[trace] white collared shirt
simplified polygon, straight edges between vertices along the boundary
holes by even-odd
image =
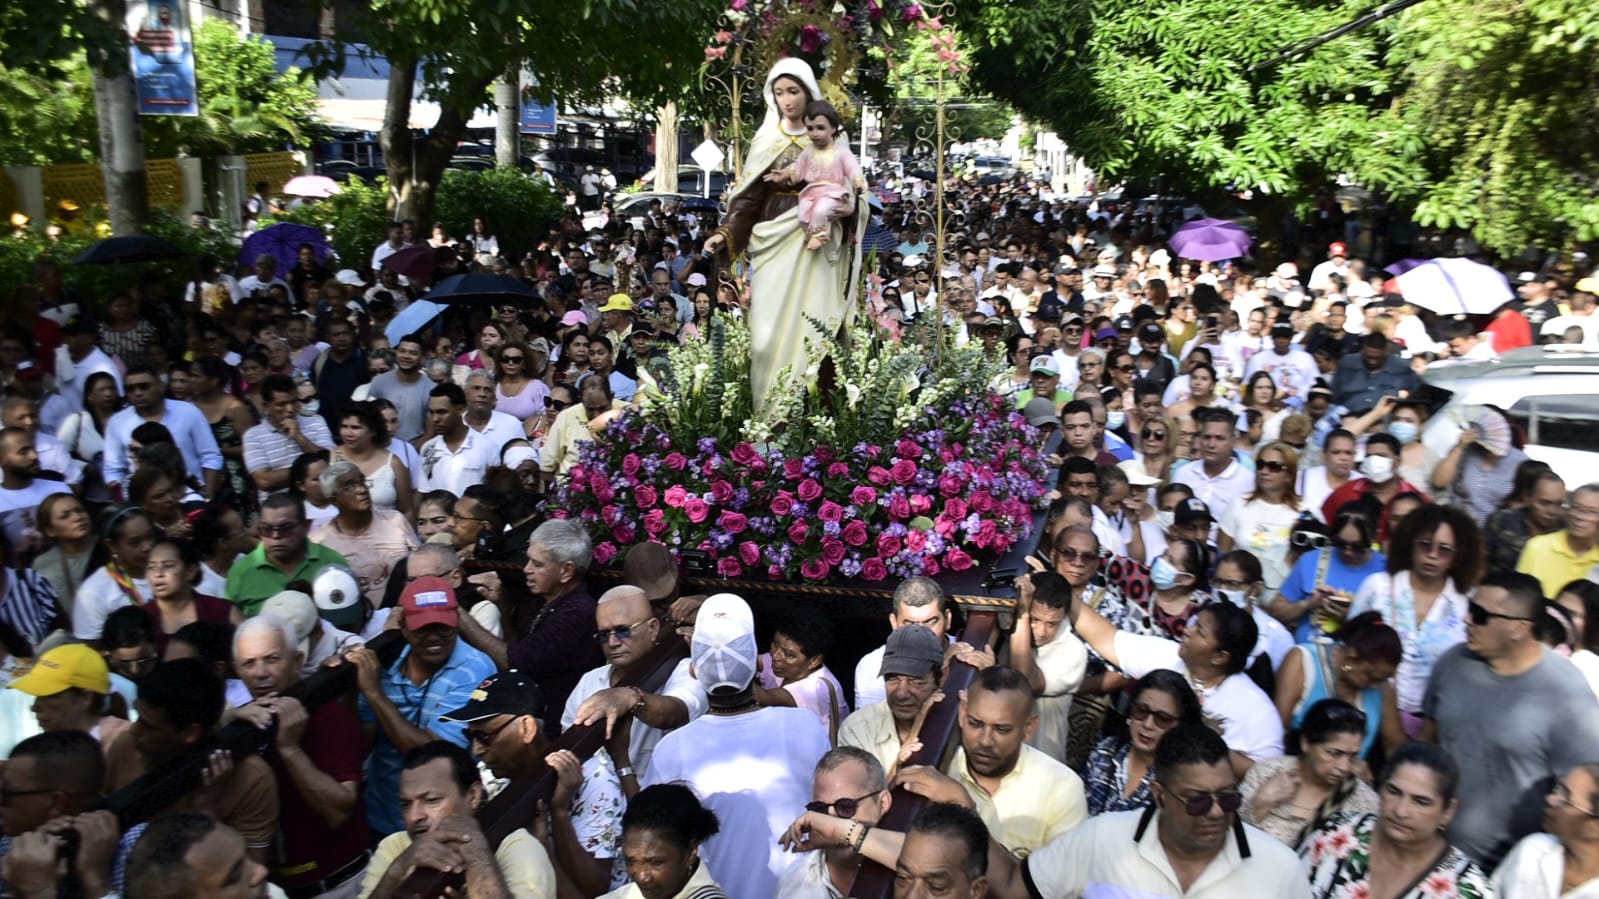
[[[422,477],[416,486],[419,492],[441,489],[448,490],[459,498],[467,487],[483,482],[487,470],[499,461],[490,439],[468,427],[465,438],[456,450],[450,451],[442,434],[427,441],[420,450]]]

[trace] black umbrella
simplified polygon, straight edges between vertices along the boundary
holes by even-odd
[[[439,282],[425,295],[425,299],[438,303],[457,304],[487,303],[492,304],[510,300],[538,300],[539,295],[532,286],[513,277],[488,273],[464,273],[450,276]]]
[[[117,264],[182,258],[188,255],[186,251],[163,238],[141,234],[108,238],[90,246],[72,260],[72,264]]]

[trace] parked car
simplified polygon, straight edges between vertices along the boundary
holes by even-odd
[[[1458,440],[1461,424],[1474,406],[1491,405],[1506,411],[1513,422],[1527,435],[1526,455],[1546,463],[1572,487],[1599,481],[1599,351],[1575,346],[1541,346],[1515,349],[1490,362],[1431,367],[1423,377],[1424,387],[1420,398],[1435,410],[1423,431],[1422,440],[1435,451],[1445,455]]]
[[[714,197],[708,199],[693,195],[656,192],[639,192],[625,195],[619,194],[614,199],[614,207],[617,217],[628,221],[636,228],[642,228],[651,202],[657,200],[675,202],[680,209],[692,212],[703,220],[708,216],[716,216],[720,212],[718,200]]]

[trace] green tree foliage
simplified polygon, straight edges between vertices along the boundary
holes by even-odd
[[[90,71],[83,55],[57,61],[52,74],[46,75],[32,69],[0,65],[0,163],[17,166],[91,162],[98,156],[99,148]]]
[[[344,183],[342,192],[329,198],[315,201],[270,217],[274,221],[285,221],[311,225],[322,229],[329,235],[329,244],[341,262],[341,267],[364,268],[374,248],[387,237],[387,225],[393,218],[387,207],[388,191],[384,178],[380,176],[370,184],[357,177],[351,177]]]
[[[1395,106],[1394,118],[1427,137],[1426,160],[1431,179],[1417,195],[1417,219],[1426,224],[1469,229],[1482,244],[1509,253],[1538,241],[1551,247],[1599,239],[1599,122],[1593,114],[1599,103],[1599,58],[1593,53],[1599,37],[1599,7],[1575,0],[1531,0],[1523,3],[1428,0],[1407,12],[1398,26],[1391,58],[1409,61],[1411,84]]]

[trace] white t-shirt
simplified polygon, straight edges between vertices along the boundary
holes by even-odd
[[[105,621],[111,612],[126,606],[137,606],[153,600],[149,584],[145,579],[133,579],[132,583],[140,598],[136,603],[113,580],[106,567],[102,566],[87,577],[78,588],[73,608],[73,633],[79,640],[96,641],[101,640]]]
[[[37,511],[41,502],[50,495],[71,492],[66,483],[36,477],[29,486],[14,490],[0,488],[0,525],[12,549],[13,555],[30,557],[48,548],[47,540],[38,529]]]
[[[1069,730],[1069,715],[1073,695],[1082,684],[1088,660],[1087,647],[1068,626],[1062,625],[1049,643],[1034,649],[1035,661],[1043,676],[1045,690],[1037,699],[1039,722],[1033,738],[1026,742],[1058,762],[1065,763]]]
[[[1492,874],[1492,882],[1499,895],[1508,899],[1599,899],[1599,878],[1592,879],[1567,892],[1562,892],[1566,852],[1557,837],[1546,833],[1534,833],[1520,840]]]
[[[1305,469],[1300,472],[1298,491],[1303,498],[1303,507],[1319,521],[1327,523],[1324,518],[1322,508],[1334,490],[1328,481],[1326,465],[1322,465]],[[1351,471],[1350,480],[1364,479],[1363,475],[1356,471]]]
[[[1286,558],[1293,526],[1300,513],[1287,505],[1270,503],[1262,499],[1247,500],[1240,498],[1232,503],[1220,516],[1219,529],[1230,538],[1235,548],[1249,551],[1261,562],[1267,595],[1275,592],[1287,576],[1289,569]]]
[[[768,897],[776,895],[778,880],[793,858],[777,841],[810,802],[814,765],[830,749],[827,731],[812,712],[800,708],[771,707],[732,716],[708,714],[662,737],[640,786],[677,782],[688,784],[720,820],[720,832],[700,845],[701,856],[729,897]]]
[[[454,453],[448,448],[442,435],[436,436],[427,441],[421,449],[423,476],[416,486],[418,493],[439,489],[448,490],[459,498],[467,487],[483,482],[487,470],[500,462],[492,440],[468,427],[466,436]]]
[[[658,691],[658,695],[674,698],[684,703],[690,722],[704,715],[708,702],[704,689],[690,671],[691,663],[685,658],[675,666],[664,686]],[[582,702],[604,689],[610,688],[612,665],[606,664],[584,673],[568,697],[561,719],[562,730],[572,727],[576,720],[576,713]],[[631,725],[629,759],[641,783],[649,767],[655,748],[665,734],[662,730],[634,719]]]
[[[1257,761],[1283,755],[1283,724],[1271,698],[1244,673],[1228,676],[1218,687],[1206,690],[1196,688],[1205,717],[1220,721],[1222,735],[1229,748]],[[1114,638],[1114,646],[1120,669],[1130,677],[1139,678],[1154,670],[1167,669],[1186,675],[1186,666],[1179,656],[1179,643],[1165,638],[1118,631]]]

